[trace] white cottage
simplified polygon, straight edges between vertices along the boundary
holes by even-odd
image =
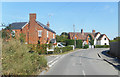
[[[94,45],[109,45],[109,38],[104,34],[100,34],[100,32],[96,33],[96,34],[94,38]]]

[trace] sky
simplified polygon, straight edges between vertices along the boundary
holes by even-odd
[[[37,14],[37,18],[36,20],[41,22],[42,23],[46,25],[49,20],[50,26],[51,30],[52,29],[59,35],[63,32],[73,32],[73,23],[75,26],[75,31],[78,32],[80,32],[82,28],[84,32],[92,32],[93,29],[97,31],[95,32],[101,32],[101,34],[106,34],[111,40],[116,37],[118,36],[118,3],[116,2],[2,2],[2,24],[3,22],[6,26],[7,25],[14,22],[24,22],[29,21],[29,13],[35,13]]]

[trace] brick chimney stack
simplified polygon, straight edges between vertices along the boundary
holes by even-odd
[[[36,19],[36,13],[30,13],[29,16],[29,21],[35,21]]]
[[[95,30],[92,30],[92,33],[95,33]]]
[[[50,25],[48,21],[47,23],[47,27],[51,26]]]
[[[81,34],[84,35],[83,29],[81,29]]]

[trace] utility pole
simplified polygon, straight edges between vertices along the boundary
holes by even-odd
[[[73,48],[76,48],[76,42],[75,31],[75,25],[73,23],[73,27],[74,35],[74,45],[75,47]]]

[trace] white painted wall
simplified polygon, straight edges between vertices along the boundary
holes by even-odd
[[[97,39],[101,36],[100,35],[99,33],[94,39],[94,45],[98,45]]]
[[[106,42],[106,45],[109,45],[109,41],[105,35],[104,35],[102,39],[101,40],[101,44],[99,45],[105,45]],[[105,39],[106,37],[106,41]]]
[[[98,34],[94,40],[94,45],[105,45],[106,42],[106,45],[109,45],[109,41],[105,35],[103,37],[101,40],[97,40],[100,36],[100,34]],[[105,39],[106,37],[106,41]]]

